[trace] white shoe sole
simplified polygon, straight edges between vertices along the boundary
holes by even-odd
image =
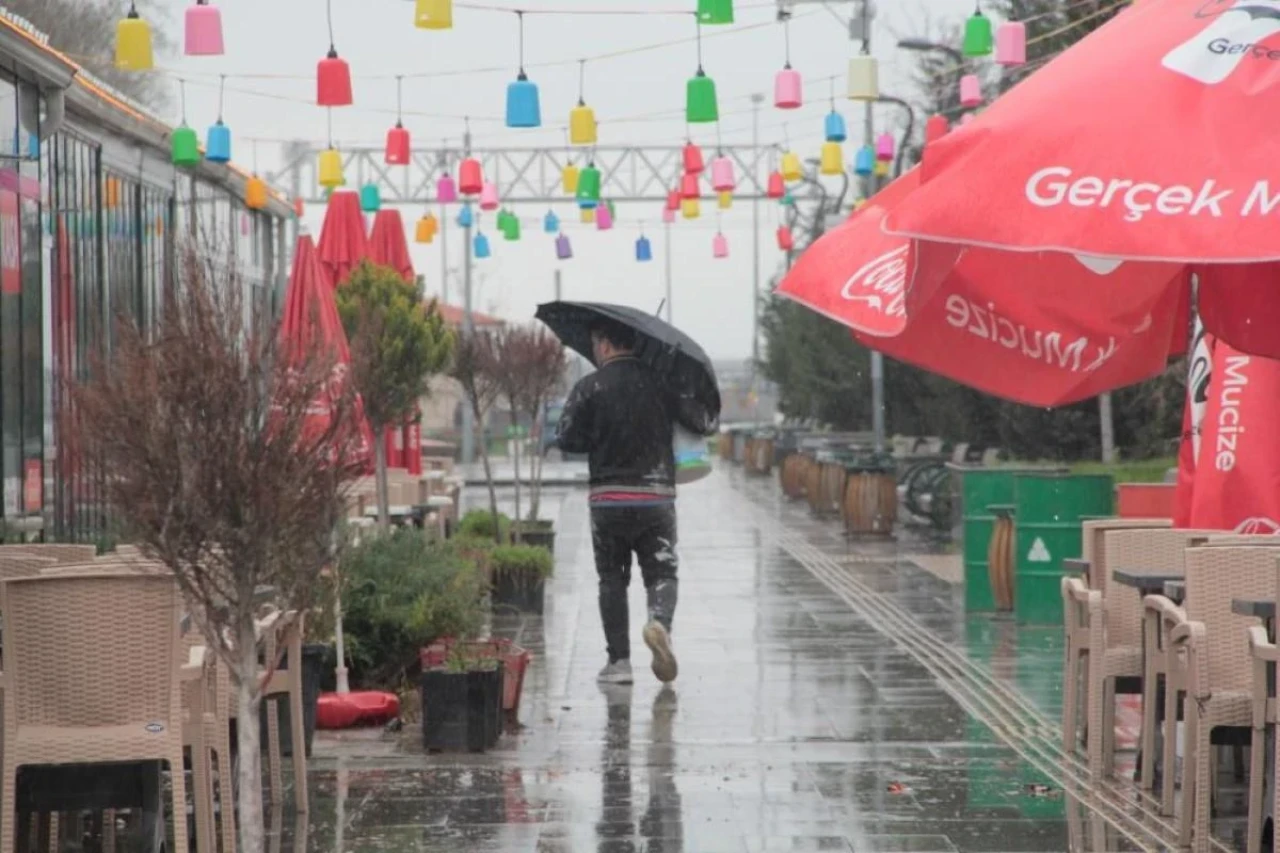
[[[597,683],[602,684],[608,684],[629,685],[634,683],[634,677],[630,674],[613,674],[597,676]]]
[[[643,631],[643,638],[646,644],[653,654],[652,671],[659,680],[665,683],[669,683],[675,680],[678,674],[678,664],[671,647],[669,634],[661,624],[656,622],[648,622]]]

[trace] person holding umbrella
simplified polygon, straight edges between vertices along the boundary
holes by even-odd
[[[670,635],[678,594],[677,521],[675,509],[676,466],[672,443],[678,427],[702,437],[717,431],[720,401],[710,361],[694,341],[656,318],[622,306],[561,302],[540,306],[538,315],[567,345],[590,358],[598,369],[573,387],[557,426],[556,443],[563,452],[587,454],[589,461],[592,538],[599,583],[599,603],[608,659],[598,678],[601,683],[632,684],[628,595],[633,553],[639,563],[647,594],[648,620],[641,635],[653,654],[652,671],[665,684],[677,678],[678,666]]]

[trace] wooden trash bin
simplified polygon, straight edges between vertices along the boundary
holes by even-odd
[[[843,513],[847,535],[864,536],[870,535],[885,536],[892,535],[896,521],[897,507],[896,479],[892,471],[853,467],[844,474]]]
[[[1015,529],[1013,507],[1004,505],[994,505],[988,508],[994,517],[992,532],[988,548],[988,571],[995,609],[1000,612],[1011,612],[1014,607],[1014,593]]]
[[[761,437],[756,439],[753,453],[755,461],[753,470],[757,473],[768,476],[772,471],[775,453],[775,442],[773,438],[767,437]]]
[[[823,464],[816,460],[811,458],[806,466],[805,475],[805,496],[812,512],[821,513],[823,493]]]
[[[797,500],[805,497],[805,485],[808,461],[806,457],[798,453],[786,457],[779,470],[780,483],[784,495],[790,499]]]

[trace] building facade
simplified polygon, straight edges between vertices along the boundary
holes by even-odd
[[[177,286],[179,261],[189,247],[216,263],[241,290],[246,309],[268,319],[280,302],[287,275],[287,232],[294,218],[287,200],[273,192],[265,210],[250,210],[243,201],[248,174],[228,165],[205,163],[195,169],[176,169],[171,162],[170,127],[101,84],[23,23],[0,12],[0,485],[0,534],[63,540],[91,540],[106,532],[109,512],[102,499],[101,476],[76,447],[75,415],[67,401],[66,384],[84,377],[95,357],[109,352],[120,319],[151,326]]]

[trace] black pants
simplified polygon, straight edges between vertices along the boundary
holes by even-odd
[[[677,531],[675,508],[673,503],[659,506],[637,507],[592,507],[591,514],[593,547],[599,580],[599,605],[610,662],[630,658],[628,591],[631,575],[633,552],[638,560],[646,589],[649,618],[658,621],[670,632],[678,595],[676,543]]]

